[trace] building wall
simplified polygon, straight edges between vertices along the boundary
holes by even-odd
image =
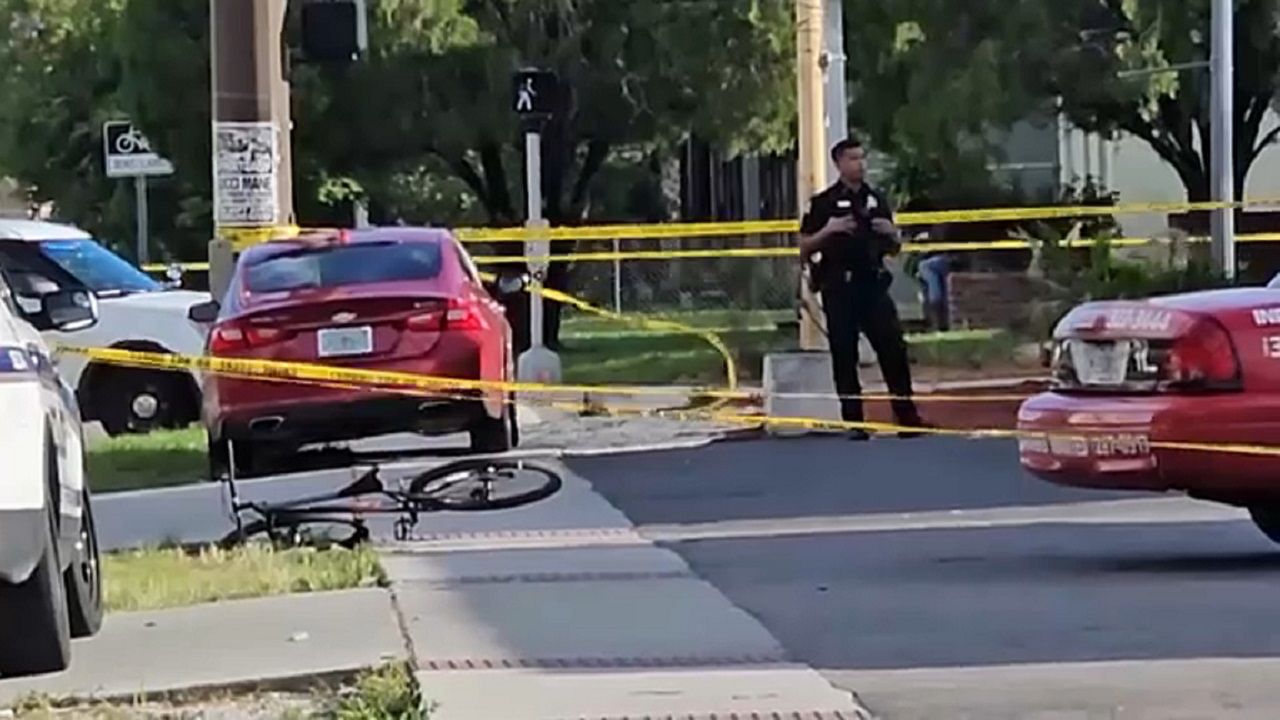
[[[1073,176],[1080,179],[1090,175],[1102,178],[1106,186],[1119,193],[1121,203],[1164,202],[1186,201],[1186,192],[1175,170],[1162,159],[1141,139],[1128,135],[1109,141],[1073,128],[1065,128],[1061,142],[1063,157],[1063,182],[1069,182]],[[1273,145],[1263,151],[1252,167],[1246,183],[1245,194],[1246,199],[1280,199],[1280,145]],[[1121,225],[1126,235],[1143,237],[1161,233],[1167,229],[1168,223],[1165,214],[1148,213],[1120,217]],[[1280,115],[1270,112],[1262,130],[1264,134],[1280,124]]]
[[[17,182],[9,179],[0,179],[0,217],[12,217],[16,216],[27,217],[29,210],[28,206]]]

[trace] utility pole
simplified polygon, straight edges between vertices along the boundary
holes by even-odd
[[[1231,0],[1212,0],[1212,48],[1211,53],[1212,75],[1212,142],[1211,147],[1212,201],[1231,204],[1214,211],[1212,226],[1212,253],[1216,268],[1233,280],[1236,275],[1235,222],[1234,153],[1233,125],[1234,121],[1234,91],[1233,76],[1234,30],[1233,4]]]
[[[285,75],[286,52],[283,36],[288,0],[210,0],[211,14],[214,203],[215,239],[209,244],[210,288],[216,300],[224,297],[238,251],[246,243],[269,237],[295,222],[291,168],[291,125],[288,84]]]
[[[829,162],[825,146],[827,132],[824,99],[823,48],[824,43],[823,0],[796,0],[798,40],[798,107],[799,121],[797,173],[798,177],[797,200],[802,212],[809,199],[824,187]],[[824,349],[822,334],[813,313],[819,307],[817,299],[808,286],[807,276],[802,276],[800,291],[802,298],[800,336],[802,350],[811,351]]]

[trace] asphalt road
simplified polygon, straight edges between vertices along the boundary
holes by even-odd
[[[1067,490],[1040,483],[1020,473],[1012,444],[987,441],[937,440],[856,444],[834,438],[724,443],[708,449],[570,461],[571,466],[648,534],[680,553],[697,572],[763,623],[796,659],[812,665],[885,718],[1280,718],[1280,634],[1273,630],[1280,607],[1280,554],[1237,510],[1175,498]]]

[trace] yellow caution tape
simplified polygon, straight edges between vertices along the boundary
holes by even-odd
[[[486,382],[290,362],[182,356],[158,353],[62,345],[58,351],[78,353],[100,362],[124,366],[174,370],[200,370],[226,376],[269,382],[295,382],[392,393],[422,393],[436,397],[462,389],[491,389],[495,386],[536,392],[571,393],[670,393],[666,388],[628,388]],[[997,428],[964,428],[927,427],[875,422],[856,422],[805,417],[782,417],[712,408],[692,410],[597,408],[593,411],[614,415],[628,414],[685,419],[696,419],[763,427],[788,427],[815,430],[847,430],[993,439],[1040,439],[1050,434],[1043,431],[1025,431]],[[1280,447],[1254,444],[1204,443],[1169,441],[1150,441],[1151,449],[1280,457]],[[1071,434],[1087,436],[1110,431],[1072,428]],[[542,400],[560,407],[580,409],[563,401]]]
[[[303,229],[298,226],[292,224],[288,225],[260,227],[230,226],[220,226],[215,233],[222,238],[230,242],[235,250],[241,251],[255,245],[275,240],[281,240],[294,238],[300,235]]]
[[[718,259],[727,258],[745,259],[799,257],[799,250],[795,246],[761,248],[738,248],[572,253],[551,256],[552,262],[621,262]],[[1006,240],[903,243],[902,254],[914,254],[946,252],[1003,251],[1029,250],[1039,243],[1022,239],[1004,239]],[[1106,243],[1113,247],[1133,247],[1172,242],[1169,238],[1149,237],[1122,237],[1107,239]],[[534,259],[523,255],[474,256],[475,263],[482,265],[526,264]],[[1238,243],[1280,242],[1280,233],[1237,234],[1236,239]],[[1080,249],[1090,247],[1103,241],[1098,239],[1078,239],[1061,243],[1061,247]],[[183,270],[190,272],[204,272],[210,268],[207,262],[192,263],[174,263]],[[142,267],[145,271],[159,273],[167,271],[170,265],[162,264],[150,264]],[[1210,240],[1206,237],[1191,237],[1184,240],[1189,243],[1204,243]]]
[[[533,240],[569,241],[635,240],[682,239],[799,233],[799,220],[766,220],[696,223],[627,224],[552,228],[458,228],[453,231],[460,241],[470,243],[526,242]],[[1214,202],[1165,202],[1129,203],[1110,206],[1055,206],[977,209],[899,213],[897,219],[899,224],[906,227],[933,224],[1094,217],[1148,213],[1198,212],[1233,208],[1280,207],[1280,198],[1265,198],[1232,203]],[[296,224],[273,227],[219,227],[218,234],[232,243],[236,250],[269,241],[298,237],[305,230]],[[949,251],[1008,249],[1024,247],[1011,240],[986,243],[957,243],[946,245]],[[667,253],[660,252],[636,257],[619,254],[588,254],[589,260],[676,259]],[[1239,236],[1242,242],[1266,242],[1280,240],[1280,233]],[[487,258],[489,262],[528,262],[525,258]],[[190,270],[208,270],[208,263],[195,263],[182,266]],[[148,271],[164,271],[168,267],[156,264],[144,267]],[[735,257],[731,255],[691,255],[690,257]],[[745,254],[740,257],[766,256]]]
[[[558,241],[590,241],[720,237],[743,235],[794,234],[799,232],[799,220],[767,220],[698,223],[628,224],[553,228],[549,230],[531,230],[527,228],[460,228],[453,231],[462,242],[479,243],[522,242],[537,238]],[[1151,213],[1199,212],[1231,208],[1270,207],[1280,206],[1280,198],[1266,198],[1233,203],[1213,202],[1162,202],[1128,203],[1111,206],[1052,206],[955,210],[898,213],[897,223],[905,227],[948,223],[964,223],[1081,218]]]
[[[665,331],[696,335],[704,339],[721,355],[725,364],[728,392],[737,392],[738,376],[737,364],[729,348],[715,332],[698,328],[669,320],[657,319],[641,316],[628,316],[599,307],[581,299],[563,292],[539,286],[525,287],[528,292],[536,292],[546,299],[575,307],[580,311],[646,329]],[[482,278],[489,281],[496,279],[494,275],[482,272]]]

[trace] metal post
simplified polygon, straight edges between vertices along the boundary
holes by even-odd
[[[613,278],[614,282],[614,309],[616,313],[622,314],[622,265],[620,257],[615,257],[613,264],[614,268]],[[616,256],[621,253],[620,239],[614,237],[613,242],[613,249]]]
[[[561,376],[560,358],[545,346],[544,298],[541,292],[549,265],[550,249],[545,233],[548,229],[543,213],[541,150],[541,132],[531,128],[525,134],[526,164],[527,226],[535,236],[525,244],[532,277],[530,292],[530,329],[531,347],[519,357],[518,377],[524,382],[559,383]]]
[[[846,138],[849,132],[848,121],[845,39],[843,21],[843,0],[825,0],[823,20],[825,45],[823,66],[825,74],[824,93],[824,116],[826,131],[826,148],[833,148],[837,142]],[[832,185],[838,178],[838,169],[828,154],[826,182]]]
[[[137,233],[137,256],[139,265],[149,264],[149,236],[148,181],[146,176],[136,176],[135,182],[136,221]]]
[[[1212,247],[1215,267],[1229,278],[1236,276],[1236,261],[1234,215],[1235,192],[1234,183],[1234,141],[1233,134],[1234,112],[1233,58],[1234,50],[1234,28],[1233,3],[1229,0],[1212,0],[1212,142],[1211,147],[1212,199],[1216,202],[1231,203],[1231,206],[1214,211],[1212,227]]]
[[[823,0],[796,0],[798,43],[797,73],[798,91],[799,139],[797,200],[803,209],[811,197],[821,190],[824,184],[828,162],[825,145],[824,80],[821,59],[824,32],[823,19]],[[812,314],[818,307],[818,300],[803,281],[800,290],[802,295],[800,341],[802,350],[813,351],[825,349],[817,319]]]
[[[219,129],[233,123],[253,124],[261,128],[269,127],[274,155],[268,177],[274,192],[272,217],[242,222],[220,224],[209,247],[211,292],[219,299],[225,292],[235,260],[236,247],[233,241],[255,231],[269,233],[294,222],[290,140],[289,86],[285,78],[285,59],[281,40],[286,18],[287,0],[211,0],[211,66],[215,173],[219,172],[217,160]],[[217,207],[221,193],[236,192],[236,188],[221,188],[215,174],[214,200]]]
[[[526,149],[527,227],[532,230],[541,229],[543,218],[543,203],[541,183],[541,135],[536,132],[528,132],[526,136]],[[544,299],[541,294],[534,293],[531,299],[531,344],[533,348],[543,348],[545,344]],[[537,288],[541,288],[546,266],[543,243],[539,238],[526,242],[526,255],[530,258]]]

